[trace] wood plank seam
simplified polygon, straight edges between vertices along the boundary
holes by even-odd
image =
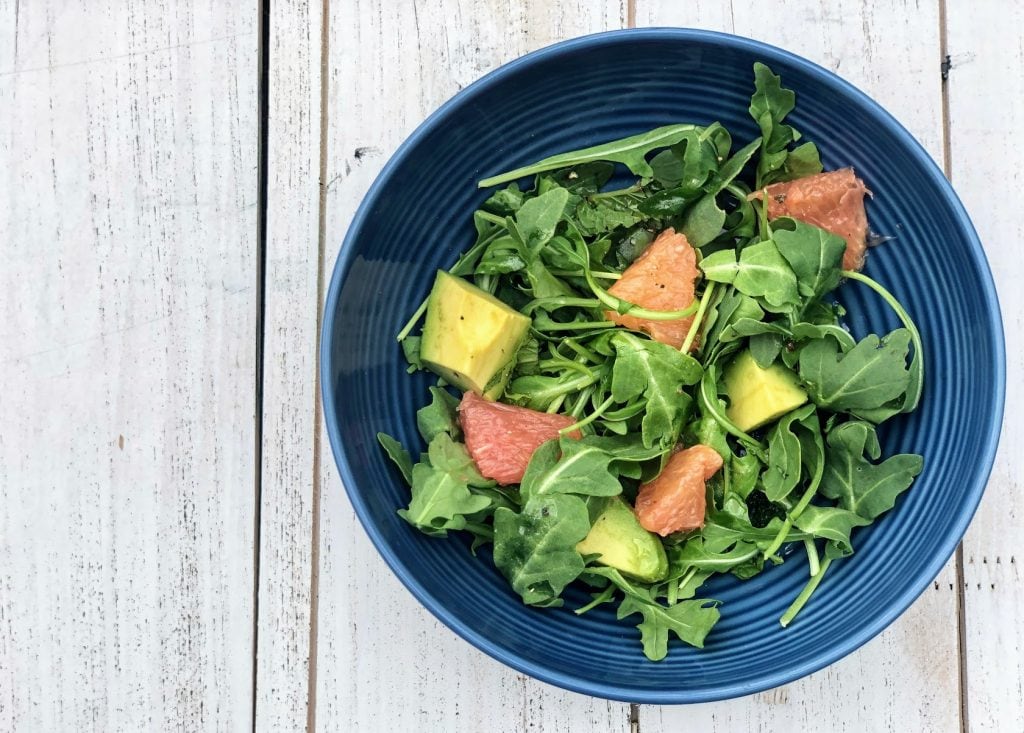
[[[322,409],[319,358],[325,289],[325,266],[327,203],[328,131],[329,125],[328,103],[329,99],[329,34],[330,0],[323,0],[321,26],[320,95],[320,147],[319,170],[317,295],[315,306],[317,315],[314,338],[315,350],[312,497],[310,585],[309,669],[307,688],[307,730],[311,733],[316,730],[316,708],[319,588],[321,489],[322,468],[321,455],[323,414]]]
[[[964,556],[963,544],[961,540],[955,551],[955,565],[957,617],[958,668],[960,707],[960,725],[961,733],[967,733],[970,729],[969,716],[968,676]],[[943,171],[948,180],[952,181],[952,148],[950,118],[949,86],[950,58],[948,44],[946,0],[939,0],[939,61],[942,126],[942,159]]]
[[[260,582],[262,479],[263,472],[262,455],[264,416],[263,388],[264,384],[267,240],[268,188],[268,159],[270,20],[269,0],[258,0],[257,83],[257,228],[255,350],[254,402],[254,453],[253,602],[251,726],[254,732],[257,726],[259,626],[260,616],[259,596]]]

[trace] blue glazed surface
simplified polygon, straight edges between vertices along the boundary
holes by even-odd
[[[522,672],[563,687],[596,696],[646,703],[702,702],[744,695],[786,683],[836,661],[878,634],[915,600],[948,560],[977,507],[993,462],[1002,414],[1005,376],[1002,325],[989,268],[969,218],[939,169],[909,133],[867,96],[829,72],[778,48],[728,35],[681,29],[647,29],[598,34],[550,47],[508,64],[464,90],[421,125],[386,165],[355,216],[335,267],[326,302],[321,349],[322,394],[329,437],[343,483],[369,536],[396,575],[432,613],[475,646]],[[414,411],[427,400],[428,375],[408,376],[394,336],[427,293],[435,268],[448,267],[475,238],[470,214],[489,194],[476,188],[476,180],[547,156],[674,122],[723,122],[739,146],[756,134],[747,109],[755,59],[767,63],[798,96],[792,123],[820,146],[826,169],[852,165],[874,193],[868,214],[873,231],[896,237],[870,253],[865,270],[899,297],[920,327],[926,350],[926,386],[920,410],[891,421],[881,431],[884,453],[915,452],[925,455],[925,470],[891,513],[854,535],[855,556],[834,565],[810,603],[787,630],[777,620],[808,578],[803,558],[772,568],[747,583],[721,577],[700,593],[722,600],[722,617],[701,651],[673,642],[668,659],[654,664],[643,657],[634,625],[616,621],[609,605],[578,618],[570,612],[586,595],[570,588],[565,609],[543,610],[524,607],[484,553],[474,559],[464,538],[431,539],[410,528],[394,512],[407,501],[407,489],[377,446],[375,433],[383,430],[418,448]],[[885,304],[865,287],[849,282],[838,291],[856,335],[898,326]]]

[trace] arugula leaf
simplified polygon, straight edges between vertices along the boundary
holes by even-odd
[[[784,164],[782,174],[778,176],[777,181],[786,181],[821,173],[823,169],[818,148],[813,142],[806,142],[790,151]]]
[[[642,339],[624,331],[612,336],[612,344],[616,351],[616,358],[612,369],[611,394],[618,402],[626,402],[642,395],[646,400],[646,410],[640,426],[644,447],[652,447],[657,439],[664,445],[666,441],[674,442],[673,436],[677,435],[691,403],[682,390],[683,386],[697,384],[702,374],[701,366],[693,358],[659,342]]]
[[[583,196],[598,193],[614,174],[615,167],[612,163],[605,161],[595,161],[567,167],[553,172],[550,177],[554,183],[567,189],[571,193]]]
[[[603,194],[598,197],[590,197],[581,201],[575,212],[577,225],[581,233],[588,236],[593,236],[599,233],[611,232],[618,228],[628,228],[647,218],[642,204],[646,199],[630,190],[618,195]]]
[[[494,519],[494,562],[526,604],[540,606],[562,606],[560,594],[568,584],[577,578],[585,566],[582,558],[574,547],[588,535],[591,526],[586,504],[581,498],[564,494],[545,494],[535,496],[526,502],[519,513],[503,507],[496,509]]]
[[[527,501],[535,497],[557,493],[591,496],[614,496],[620,494],[622,490],[620,483],[610,471],[611,455],[593,444],[568,438],[548,441],[535,451],[529,463],[520,486],[521,496]]]
[[[699,264],[706,278],[713,281],[733,284],[737,290],[749,296],[761,298],[767,308],[777,312],[788,310],[799,301],[796,275],[782,256],[774,242],[767,240],[743,249],[737,261],[735,250],[722,250],[706,256]]]
[[[871,520],[863,517],[852,511],[834,507],[825,507],[809,504],[794,522],[795,526],[802,531],[814,536],[824,538],[834,543],[844,557],[853,553],[850,535],[853,528],[870,524]]]
[[[723,164],[707,190],[708,194],[717,194],[726,188],[742,171],[746,165],[761,146],[762,138],[758,137],[739,151],[731,158]]]
[[[807,404],[785,415],[777,421],[768,434],[768,465],[761,477],[765,494],[770,501],[777,502],[787,497],[800,481],[803,463],[802,454],[802,443],[795,430],[794,425],[814,414],[816,407],[812,404]]]
[[[401,342],[404,357],[409,364],[408,373],[412,373],[423,368],[420,356],[421,340],[421,336],[406,336]]]
[[[796,276],[800,295],[809,300],[816,300],[839,285],[842,274],[842,261],[847,243],[840,237],[817,227],[789,218],[781,218],[774,221],[772,238],[781,254],[789,264]]]
[[[720,617],[716,602],[704,599],[679,601],[665,607],[656,601],[653,589],[627,580],[619,571],[609,567],[593,566],[586,569],[587,575],[607,578],[625,594],[616,613],[619,620],[640,612],[644,620],[636,626],[640,631],[645,656],[652,661],[659,661],[667,655],[669,631],[686,643],[701,649],[708,633]],[[684,592],[692,594],[697,586],[687,582]]]
[[[718,150],[706,137],[706,133],[700,135],[696,129],[686,132],[680,141],[657,155],[651,162],[653,177],[665,188],[679,188],[685,193],[691,196],[701,190],[710,175],[718,169]]]
[[[870,461],[878,459],[881,452],[874,426],[862,421],[852,421],[834,428],[827,437],[828,451],[821,493],[829,498],[838,499],[841,507],[869,520],[873,520],[893,507],[898,495],[908,488],[923,468],[923,458],[915,454],[898,454],[876,464]]]
[[[564,188],[556,187],[525,202],[515,214],[515,227],[523,244],[534,252],[545,244],[554,236],[555,230],[564,213],[570,193]]]
[[[756,188],[760,189],[774,182],[787,180],[820,172],[822,168],[817,148],[813,143],[805,143],[790,152],[789,145],[802,137],[794,128],[783,123],[783,119],[795,108],[795,92],[781,87],[781,78],[759,61],[754,66],[755,90],[748,110],[762,132],[761,154],[757,165]]]
[[[616,615],[619,620],[640,612],[643,618],[637,627],[641,633],[641,640],[645,656],[652,661],[658,661],[667,657],[669,633],[673,633],[684,642],[698,648],[703,648],[705,638],[720,617],[716,602],[702,599],[680,601],[670,606],[663,606],[652,599],[646,602],[634,595],[627,595],[620,605]]]
[[[526,265],[519,243],[510,235],[506,235],[497,238],[490,243],[481,256],[473,274],[494,275],[505,274],[522,270]]]
[[[749,341],[749,349],[754,360],[761,368],[766,369],[770,367],[775,361],[781,352],[783,345],[783,339],[779,334],[769,333],[760,333],[751,337]]]
[[[490,499],[471,493],[466,483],[455,476],[424,463],[419,463],[412,468],[412,498],[408,508],[399,510],[398,515],[428,535],[443,537],[447,535],[447,530],[464,529],[467,515],[474,514],[490,507]]]
[[[524,204],[525,196],[516,183],[511,183],[504,189],[499,190],[494,193],[483,203],[482,208],[487,211],[502,216],[506,216],[514,214]]]
[[[750,102],[749,113],[759,127],[762,135],[761,154],[757,168],[757,181],[756,188],[760,189],[769,182],[771,173],[782,168],[788,155],[787,147],[796,138],[793,129],[781,121],[795,108],[795,92],[781,87],[781,78],[772,73],[768,66],[756,61],[754,65],[755,83],[755,90]]]
[[[428,457],[431,466],[435,469],[449,474],[459,482],[476,487],[487,487],[494,486],[495,482],[482,476],[479,472],[464,444],[453,441],[448,433],[443,432],[437,434],[428,446]]]
[[[461,436],[461,430],[456,415],[456,411],[459,403],[457,399],[446,390],[432,385],[429,389],[431,396],[431,402],[416,412],[417,427],[425,442],[429,445],[438,434],[446,433],[456,440]]]
[[[756,544],[730,537],[723,541],[716,542],[713,533],[703,533],[688,539],[683,545],[672,549],[672,567],[691,568],[721,572],[727,572],[733,567],[751,559],[761,552]]]
[[[696,202],[686,213],[683,219],[681,230],[686,237],[691,246],[700,248],[713,240],[721,233],[727,214],[718,205],[713,194],[707,194]]]
[[[638,211],[649,217],[656,218],[666,218],[681,214],[685,208],[694,202],[699,194],[684,191],[681,187],[672,187],[655,193],[641,200],[637,205]]]
[[[881,339],[875,334],[868,335],[847,353],[843,354],[837,342],[831,339],[813,340],[802,349],[799,358],[799,373],[813,401],[820,406],[836,411],[846,411],[857,415],[861,411],[879,407],[903,394],[907,389],[910,378],[906,360],[911,336],[908,330],[900,328]]]
[[[704,129],[692,124],[676,124],[661,127],[625,138],[578,150],[551,156],[533,164],[481,180],[478,185],[481,189],[515,180],[534,174],[595,161],[607,161],[621,163],[627,166],[633,174],[645,178],[653,177],[653,172],[646,159],[648,154],[654,150],[673,145],[681,140],[692,131],[699,131]]]
[[[398,440],[383,432],[378,432],[377,437],[378,441],[387,454],[399,469],[403,477],[408,484],[412,485],[412,475],[413,465],[410,455],[401,444]]]
[[[753,490],[756,485],[761,469],[761,461],[752,453],[748,453],[742,456],[732,455],[730,459],[730,484],[726,489],[745,500]]]

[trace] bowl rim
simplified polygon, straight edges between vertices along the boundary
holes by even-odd
[[[458,92],[427,117],[395,151],[366,193],[347,230],[334,267],[324,306],[319,359],[322,404],[330,445],[345,491],[366,533],[393,573],[427,610],[450,629],[478,649],[515,670],[564,689],[601,698],[644,704],[681,704],[710,702],[748,695],[790,683],[838,661],[875,637],[906,611],[938,575],[961,540],[978,507],[992,470],[1001,431],[1005,400],[1005,347],[1002,318],[991,270],[978,235],[960,199],[933,158],[904,126],[871,97],[829,70],[794,53],[758,40],[721,32],[687,28],[655,27],[612,30],[591,34],[555,43],[505,63]],[[721,685],[697,691],[649,688],[586,680],[574,675],[552,672],[544,666],[524,659],[462,623],[419,583],[415,575],[391,549],[369,517],[366,505],[356,490],[354,477],[342,444],[335,399],[330,385],[331,363],[329,337],[334,327],[339,294],[355,256],[354,239],[399,163],[420,140],[435,129],[452,111],[520,70],[537,63],[621,40],[639,41],[697,42],[724,45],[760,56],[766,62],[780,61],[798,67],[814,81],[866,108],[897,139],[930,176],[964,235],[971,258],[981,274],[984,302],[995,316],[987,325],[997,356],[995,363],[996,404],[985,433],[974,479],[964,494],[964,509],[928,564],[870,624],[802,664],[765,673],[754,682]]]

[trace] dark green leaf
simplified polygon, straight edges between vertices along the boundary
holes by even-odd
[[[869,459],[876,460],[881,454],[874,428],[866,422],[854,421],[838,426],[827,436],[828,454],[821,491],[825,496],[839,500],[840,506],[868,520],[872,520],[892,508],[898,495],[908,488],[923,468],[922,456],[911,454],[895,455],[880,463],[872,463]]]
[[[797,528],[808,534],[826,539],[836,544],[844,556],[851,554],[853,550],[850,538],[850,534],[853,528],[870,524],[870,520],[861,517],[855,513],[841,508],[831,507],[825,507],[809,504],[794,522]]]
[[[613,459],[610,454],[592,444],[568,438],[547,442],[534,452],[521,483],[520,494],[527,501],[534,497],[557,493],[574,494],[589,496],[613,496],[621,493],[621,485],[609,468]]]
[[[452,475],[457,481],[476,487],[489,487],[494,485],[494,481],[482,477],[464,445],[452,440],[448,433],[442,432],[436,435],[428,446],[428,456],[431,467]]]
[[[625,332],[620,332],[611,337],[617,356],[612,370],[611,393],[618,402],[626,402],[643,395],[647,403],[641,429],[644,445],[648,447],[677,435],[690,405],[690,401],[682,391],[683,386],[695,384],[702,376],[702,368],[693,358],[659,342],[642,339]]]
[[[821,173],[823,168],[817,146],[811,142],[806,142],[790,151],[783,166],[782,174],[777,177],[777,181],[786,181]]]
[[[685,192],[682,188],[677,187],[660,191],[642,200],[637,206],[638,211],[649,217],[658,218],[667,218],[681,214],[685,208],[695,200],[694,194]]]
[[[551,179],[557,184],[565,188],[573,194],[584,196],[598,193],[611,178],[614,173],[614,164],[603,161],[589,162],[558,170],[551,174]]]
[[[708,194],[716,194],[720,192],[736,178],[760,147],[762,138],[758,137],[739,151],[721,166],[708,189]]]
[[[456,440],[461,436],[461,432],[456,415],[456,411],[459,403],[457,399],[443,388],[437,387],[430,387],[431,403],[417,411],[416,416],[418,429],[425,442],[429,445],[439,433],[446,433]]]
[[[807,300],[815,300],[837,287],[842,275],[842,260],[847,244],[841,237],[814,226],[792,219],[785,218],[774,221],[772,238],[781,254],[795,273],[800,294]]]
[[[579,497],[556,493],[536,496],[525,504],[520,514],[506,508],[496,509],[494,520],[494,562],[526,604],[542,606],[559,606],[563,603],[559,597],[564,588],[584,570],[584,562],[574,547],[589,534],[590,526],[587,506]]]
[[[378,432],[377,437],[378,441],[389,457],[399,469],[403,477],[408,484],[412,485],[412,476],[413,464],[410,455],[404,448],[399,441],[383,432]]]
[[[778,334],[770,333],[760,333],[751,337],[749,343],[749,349],[756,363],[763,369],[769,368],[774,362],[778,356],[783,346],[783,337]]]
[[[733,284],[737,290],[749,296],[761,298],[768,308],[777,311],[787,310],[799,301],[796,276],[773,242],[766,241],[744,248],[737,260],[734,250],[722,250],[705,257],[700,264],[706,278],[713,281]]]
[[[556,187],[545,193],[528,200],[520,207],[515,216],[515,225],[522,242],[525,246],[534,251],[548,242],[554,235],[557,224],[562,218],[569,195],[565,188]]]
[[[421,336],[407,336],[401,342],[404,357],[409,364],[409,371],[410,373],[423,368],[420,356]]]
[[[820,406],[836,411],[848,411],[858,415],[858,410],[870,410],[900,396],[906,391],[910,376],[906,364],[910,335],[907,330],[900,328],[880,340],[876,334],[869,334],[847,353],[841,353],[839,345],[832,339],[811,340],[802,350],[799,359],[799,373],[812,399]]]
[[[776,502],[786,498],[799,482],[802,474],[801,443],[793,428],[793,423],[802,419],[814,412],[814,405],[805,405],[779,419],[769,432],[768,436],[769,450],[769,463],[762,476],[765,494],[770,501]]]
[[[652,661],[659,661],[667,655],[670,632],[686,643],[703,649],[705,638],[720,617],[720,613],[714,601],[700,600],[682,600],[671,606],[663,606],[653,600],[646,602],[628,594],[623,600],[617,613],[617,618],[621,619],[640,612],[643,619],[637,626],[641,633],[641,639],[645,656]]]
[[[645,178],[652,178],[653,172],[647,161],[648,154],[657,149],[673,145],[693,131],[699,131],[703,129],[691,124],[676,124],[661,127],[629,137],[578,150],[551,156],[533,164],[482,180],[478,184],[481,188],[497,185],[542,172],[564,168],[594,161],[607,161],[621,163],[627,166],[633,174]]]
[[[712,241],[721,233],[726,217],[725,211],[719,207],[713,194],[708,194],[697,201],[685,214],[681,229],[692,247],[701,247]]]
[[[511,183],[504,189],[498,190],[487,199],[482,206],[483,209],[500,216],[506,216],[514,214],[522,205],[524,201],[524,195],[520,190],[517,184]]]
[[[397,512],[401,517],[425,533],[437,536],[446,536],[448,530],[465,528],[466,516],[486,509],[490,504],[489,498],[471,493],[466,483],[458,480],[455,476],[424,463],[414,465],[412,472],[412,498],[408,508]]]

